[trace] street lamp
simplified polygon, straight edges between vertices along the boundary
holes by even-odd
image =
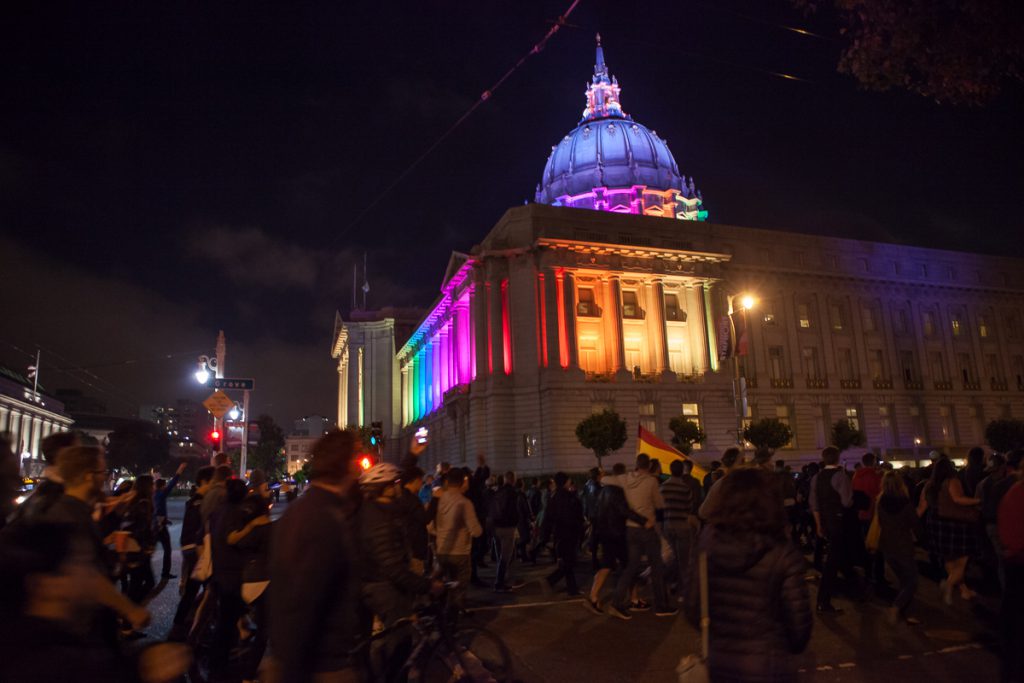
[[[241,415],[243,413],[236,402],[228,412],[228,417],[233,421],[237,421]]]
[[[729,311],[728,311],[733,339],[732,355],[734,368],[734,399],[736,415],[736,425],[737,443],[742,453],[745,449],[745,441],[743,437],[744,421],[747,415],[747,392],[746,379],[742,375],[739,361],[740,349],[740,337],[747,334],[747,312],[755,307],[757,300],[751,293],[742,293],[728,297]],[[737,313],[741,316],[741,323],[742,335],[737,333],[736,318]]]
[[[217,359],[201,354],[198,358],[198,368],[194,375],[199,384],[206,385],[210,379],[211,369],[215,374],[218,367]]]

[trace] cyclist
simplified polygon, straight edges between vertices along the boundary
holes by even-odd
[[[362,598],[369,612],[377,616],[385,627],[412,613],[416,597],[430,593],[437,595],[443,590],[443,583],[429,579],[412,569],[412,560],[406,539],[405,524],[409,521],[403,507],[398,502],[401,491],[400,479],[401,473],[397,466],[389,463],[378,463],[359,476],[359,484],[364,498],[357,515],[358,536],[361,550]],[[381,661],[393,663],[405,661],[400,651],[406,643],[401,643],[401,633],[396,638],[387,638],[382,641]]]

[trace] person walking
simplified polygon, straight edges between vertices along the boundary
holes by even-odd
[[[881,491],[875,505],[880,531],[878,550],[898,580],[899,588],[891,607],[887,611],[887,620],[895,625],[901,618],[911,625],[920,624],[919,620],[907,614],[916,592],[918,580],[918,572],[914,555],[914,530],[917,526],[918,516],[910,500],[909,491],[901,475],[893,471],[887,471],[881,479]]]
[[[169,530],[170,523],[167,512],[167,498],[177,485],[183,472],[184,472],[188,463],[182,462],[170,480],[158,479],[154,482],[154,513],[156,540],[162,547],[162,561],[161,580],[165,581],[177,577],[171,574],[171,561],[172,557],[171,542]]]
[[[687,575],[690,565],[690,553],[700,526],[696,514],[699,504],[699,499],[695,494],[695,489],[685,479],[685,461],[675,460],[670,463],[670,477],[661,486],[660,491],[665,505],[663,513],[663,533],[673,552],[673,558],[669,573],[669,583],[676,583],[677,595],[682,596],[687,586]]]
[[[716,501],[717,495],[714,491],[716,485],[736,468],[742,465],[741,453],[738,448],[730,447],[724,451],[721,460],[721,468],[709,474],[714,475],[721,473],[721,477],[712,476],[711,485],[705,492],[704,500],[699,509],[698,513],[701,519],[706,520],[713,511]]]
[[[472,539],[481,537],[483,531],[472,502],[464,495],[470,485],[464,469],[452,467],[447,476],[447,486],[441,494],[438,500],[436,517],[434,521],[438,564],[443,575],[449,581],[457,581],[458,585],[452,592],[451,600],[454,605],[461,609],[464,603],[464,596],[472,575]]]
[[[548,503],[541,531],[541,539],[552,538],[557,566],[553,572],[541,580],[546,592],[550,590],[560,581],[565,579],[567,593],[571,598],[580,595],[574,572],[576,556],[583,534],[583,506],[577,495],[567,489],[568,476],[563,472],[557,472],[554,478],[555,490]]]
[[[517,529],[516,554],[520,562],[525,563],[529,560],[529,544],[531,539],[533,518],[532,513],[525,490],[525,483],[521,478],[515,482],[517,517]]]
[[[596,614],[603,614],[601,592],[609,574],[617,569],[624,570],[628,563],[628,547],[626,537],[627,520],[631,520],[645,528],[653,527],[654,520],[649,520],[630,509],[623,487],[610,483],[610,478],[605,478],[598,499],[593,532],[596,536],[599,556],[599,567],[596,573],[588,596],[584,601],[584,607]],[[613,603],[608,605],[608,613],[616,618],[627,620],[633,618],[628,611],[619,611]],[[618,476],[626,474],[624,463],[617,463],[613,466],[612,474]]]
[[[1000,501],[997,516],[997,525],[1006,576],[1006,586],[1002,597],[1000,631],[1002,638],[1001,652],[1003,663],[1002,677],[1004,681],[1018,682],[1024,680],[1024,471],[1018,465],[1012,477],[1015,481]],[[1020,461],[1022,452],[1018,450],[1010,453],[1008,460]]]
[[[209,522],[212,554],[212,581],[217,599],[217,617],[210,657],[211,673],[215,679],[224,675],[231,651],[237,643],[239,634],[237,622],[248,611],[241,593],[243,572],[245,564],[244,556],[233,540],[233,535],[246,526],[246,509],[243,504],[248,492],[245,481],[235,478],[225,481],[225,494],[222,504],[211,513]]]
[[[989,476],[978,485],[977,494],[981,501],[980,510],[982,520],[995,557],[998,577],[1003,592],[1007,589],[1004,554],[998,530],[998,512],[1003,497],[1018,480],[1024,458],[1024,450],[1013,450],[1005,456],[994,454],[992,460],[996,465]],[[1001,466],[998,460],[1002,460]]]
[[[817,534],[826,544],[824,565],[817,598],[817,612],[822,613],[841,613],[841,609],[834,607],[831,600],[836,590],[839,570],[849,583],[855,581],[850,552],[850,542],[847,536],[850,528],[849,522],[852,503],[852,486],[850,478],[839,464],[839,450],[830,446],[822,450],[823,467],[814,477],[810,484],[810,507],[814,516]]]
[[[602,480],[603,484],[617,485],[623,488],[629,507],[648,521],[649,526],[643,525],[632,519],[627,520],[626,531],[628,562],[626,569],[619,578],[612,604],[619,613],[629,609],[628,597],[641,569],[641,559],[646,556],[649,562],[654,606],[656,616],[674,616],[679,611],[668,604],[664,581],[664,567],[662,562],[660,539],[653,525],[657,512],[665,507],[659,488],[659,481],[649,473],[650,459],[647,454],[641,453],[636,456],[634,471],[628,474],[607,476]]]
[[[347,431],[331,430],[313,445],[310,461],[309,485],[303,495],[292,502],[274,526],[270,547],[269,642],[271,679],[281,683],[357,683],[362,679],[358,665],[351,653],[361,634],[359,611],[360,585],[353,517],[359,504],[352,491],[360,471],[354,437]]]
[[[771,474],[755,468],[743,468],[735,470],[716,484],[720,503],[714,508],[700,537],[691,574],[697,575],[700,555],[706,557],[709,613],[709,648],[707,664],[711,680],[717,683],[773,683],[796,680],[797,672],[796,655],[806,648],[812,632],[813,618],[805,577],[806,561],[787,536],[784,510],[778,487],[773,485]],[[692,624],[700,625],[700,581],[692,581],[686,603],[687,615]]]
[[[958,588],[962,599],[969,600],[977,595],[965,583],[966,568],[970,557],[976,552],[976,540],[975,527],[980,519],[979,499],[965,496],[954,465],[948,457],[940,457],[935,461],[931,475],[923,490],[917,510],[919,516],[925,516],[929,542],[932,552],[943,561],[947,576],[940,584],[943,600],[948,605],[952,604],[954,590]]]
[[[867,451],[861,458],[861,467],[854,472],[851,483],[860,531],[860,538],[862,542],[866,537],[874,515],[876,502],[881,492],[882,476],[875,454]],[[865,551],[862,556],[865,579],[873,585],[885,584],[884,552],[879,550],[875,552]]]
[[[508,592],[522,585],[517,582],[513,587],[508,576],[510,566],[515,553],[515,537],[519,521],[520,508],[515,487],[516,479],[514,472],[509,471],[504,474],[501,484],[491,498],[489,514],[489,524],[493,536],[494,552],[497,559],[497,565],[494,591],[500,593]]]

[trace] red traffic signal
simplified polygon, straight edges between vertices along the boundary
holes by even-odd
[[[209,437],[211,443],[215,444],[219,444],[221,438],[221,434],[219,430],[215,429],[210,432]]]
[[[359,462],[361,469],[365,471],[371,468],[374,465],[373,458],[364,455]]]

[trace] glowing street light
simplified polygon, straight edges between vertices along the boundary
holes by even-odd
[[[743,294],[740,299],[741,307],[745,310],[750,310],[755,306],[756,302],[755,298],[749,294]]]
[[[194,375],[198,383],[206,385],[211,377],[211,370],[216,372],[218,365],[217,359],[204,355],[200,355],[197,360],[198,368]]]

